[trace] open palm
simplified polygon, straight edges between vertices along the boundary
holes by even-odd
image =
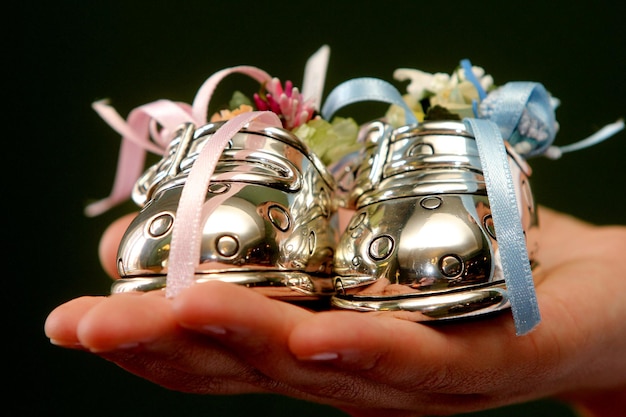
[[[477,320],[427,326],[383,314],[340,311],[317,312],[263,296],[247,288],[220,282],[197,284],[169,300],[160,292],[118,294],[106,297],[80,297],[57,307],[49,316],[44,329],[53,343],[64,347],[88,350],[118,364],[122,368],[170,389],[196,393],[225,394],[271,392],[334,406],[354,416],[403,416],[449,414],[485,409],[554,395],[579,399],[594,391],[618,392],[626,387],[626,361],[622,360],[626,347],[626,304],[618,300],[626,291],[626,270],[619,262],[626,252],[626,226],[597,227],[541,206],[540,211],[541,236],[540,267],[535,277],[542,322],[531,334],[517,338],[511,315],[507,312]],[[101,252],[105,269],[114,275],[116,246],[131,217],[126,217],[113,224],[102,239]]]

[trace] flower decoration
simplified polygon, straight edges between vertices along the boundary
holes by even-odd
[[[328,122],[320,117],[316,117],[308,122],[299,126],[293,133],[310,146],[326,166],[330,166],[348,154],[358,150],[362,147],[362,144],[356,141],[359,128],[356,122],[351,118],[345,118],[337,117],[333,118],[332,122]]]
[[[399,68],[394,73],[394,78],[399,81],[409,81],[403,100],[414,113],[419,122],[430,120],[477,118],[490,120],[497,125],[503,137],[517,153],[526,158],[541,155],[557,159],[562,153],[585,148],[601,141],[624,129],[624,121],[620,119],[579,142],[562,147],[557,147],[552,145],[560,126],[554,113],[561,101],[550,94],[542,84],[534,82],[509,82],[501,86],[496,86],[492,77],[481,67],[473,66],[465,58],[452,74],[438,73],[433,74],[415,69]],[[396,127],[405,124],[404,107],[392,104],[386,114],[387,121]]]
[[[214,122],[226,120],[244,112],[256,110],[263,111],[270,111],[278,115],[285,129],[292,130],[312,119],[316,113],[313,100],[307,100],[303,97],[298,88],[294,86],[292,82],[288,80],[283,86],[278,78],[275,77],[270,80],[262,84],[260,91],[253,94],[253,101],[239,91],[235,91],[232,98],[229,103],[229,108],[221,110],[213,114],[210,120]]]
[[[283,125],[286,129],[291,130],[307,122],[313,117],[315,110],[312,100],[305,100],[297,87],[294,87],[292,82],[287,80],[283,88],[279,79],[274,77],[269,82],[264,85],[259,93],[255,93],[253,98],[258,110],[269,110],[277,114],[282,121]]]
[[[212,115],[210,121],[215,122],[229,120],[240,114],[253,111],[253,107],[247,104],[242,104],[232,110],[226,109],[221,110],[217,112]]]
[[[360,148],[361,144],[357,144],[358,126],[354,119],[337,117],[330,121],[323,119],[316,111],[313,100],[306,100],[296,86],[289,80],[282,85],[280,80],[275,77],[263,84],[259,92],[254,93],[252,100],[239,91],[235,91],[229,103],[229,108],[221,110],[213,114],[210,119],[213,122],[228,120],[242,113],[255,110],[270,111],[278,115],[284,128],[291,131],[310,147],[315,154],[328,166],[336,162],[346,155]]]
[[[554,140],[558,127],[554,112],[559,103],[540,83],[518,82],[508,83],[502,86],[496,86],[492,77],[482,67],[474,66],[467,60],[463,60],[452,74],[438,73],[433,74],[415,69],[401,68],[394,71],[394,78],[399,81],[409,81],[406,92],[402,97],[420,120],[460,120],[466,118],[476,118],[489,119],[497,124],[503,136],[521,155],[530,156],[544,152]],[[404,118],[404,110],[396,105],[392,105],[386,115],[392,125],[399,125]],[[512,117],[504,110],[514,108],[512,101],[520,104],[523,97],[527,99],[516,112],[516,116]]]
[[[470,74],[466,74],[466,69],[460,66],[451,74],[441,73],[428,73],[420,70],[407,68],[398,68],[393,75],[397,81],[409,81],[404,99],[420,121],[430,118],[436,118],[461,119],[467,117],[474,117],[473,108],[473,102],[480,99],[480,92],[474,83]],[[476,66],[471,66],[473,77],[478,81],[483,91],[488,91],[494,88],[494,81],[491,75],[487,74],[483,68]],[[404,119],[403,110],[398,106],[391,106],[387,115],[390,122],[395,125]]]

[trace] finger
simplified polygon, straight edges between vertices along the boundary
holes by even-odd
[[[571,216],[542,207],[539,212],[540,230],[540,246],[538,254],[542,265],[550,267],[581,260],[581,258],[588,259],[597,259],[613,252],[616,247],[616,243],[624,249],[623,235],[625,226],[594,226]]]
[[[184,338],[175,339],[175,345],[179,346],[179,356],[174,360],[170,359],[161,349],[145,349],[135,348],[102,352],[98,355],[114,363],[129,372],[163,387],[173,391],[209,395],[231,395],[255,393],[268,393],[263,387],[249,381],[255,381],[259,378],[247,378],[246,374],[254,374],[254,369],[220,349],[213,349],[206,343],[195,345]],[[209,360],[214,364],[210,373],[204,374],[196,372],[190,372],[190,361],[185,359],[185,353],[202,350],[204,360]]]
[[[55,309],[49,316],[45,325],[46,333],[53,343],[68,347],[78,347],[88,350],[115,363],[130,372],[167,388],[188,392],[211,394],[236,394],[265,391],[258,385],[269,385],[266,377],[206,336],[193,332],[187,332],[177,326],[172,318],[169,300],[165,299],[161,292],[147,293],[124,293],[106,297],[84,297],[73,300]]]
[[[355,372],[374,381],[407,391],[455,396],[466,403],[483,401],[482,397],[508,384],[516,384],[525,377],[538,377],[551,368],[545,364],[555,357],[546,351],[546,358],[537,358],[536,338],[516,338],[511,318],[505,314],[480,320],[434,325],[426,325],[375,314],[353,314],[329,312],[315,316],[293,330],[289,345],[294,355],[303,360],[319,362],[326,361],[333,366]]]
[[[564,287],[559,277],[549,277],[538,291],[538,298],[543,321],[532,333],[522,337],[516,337],[510,312],[471,321],[435,325],[424,325],[368,313],[338,315],[333,312],[318,314],[296,327],[291,334],[289,345],[295,356],[305,361],[326,362],[331,366],[360,374],[364,377],[417,394],[429,394],[433,405],[436,399],[461,407],[457,412],[464,412],[464,407],[493,406],[536,398],[553,392],[612,382],[621,379],[623,365],[609,364],[612,350],[624,351],[626,343],[619,345],[605,336],[620,325],[608,317],[624,317],[624,311],[592,317],[587,313],[603,308],[593,304],[606,300],[609,293],[623,293],[626,289],[624,283],[607,290],[587,280],[587,285],[576,280],[592,274],[597,265],[589,263],[589,271],[579,264],[562,268],[571,287]]]
[[[246,352],[251,356],[260,356],[269,349],[285,349],[289,332],[296,323],[312,314],[311,312],[290,304],[270,299],[248,288],[222,282],[208,282],[196,285],[181,292],[172,302],[172,307],[176,320],[184,327],[222,338],[227,338],[232,342],[239,340],[246,345]]]
[[[160,292],[136,293],[126,293],[116,294],[106,298],[86,312],[78,323],[76,332],[81,345],[94,352],[100,352],[133,347],[143,343],[148,343],[166,335],[175,333],[176,325],[171,313],[170,303]]]
[[[486,377],[488,371],[479,368],[490,360],[484,357],[480,363],[472,363],[475,355],[467,350],[473,347],[464,341],[467,337],[460,334],[455,341],[446,333],[453,329],[442,329],[382,315],[350,312],[328,312],[318,314],[294,329],[289,344],[295,356],[305,361],[327,366],[359,377],[354,384],[363,394],[364,401],[355,401],[353,406],[358,408],[365,404],[371,407],[392,408],[419,411],[425,415],[433,415],[459,413],[493,406],[495,400],[482,386],[476,384]],[[470,331],[459,326],[459,333]],[[494,379],[493,367],[488,378]],[[384,416],[383,410],[375,410]],[[369,415],[361,410],[360,415]]]
[[[313,313],[289,304],[270,299],[248,288],[221,282],[208,282],[196,285],[183,291],[173,300],[172,305],[175,318],[185,328],[210,336],[231,352],[237,355],[254,369],[259,369],[254,373],[243,374],[254,386],[260,386],[269,391],[301,398],[313,399],[290,385],[288,375],[294,373],[293,364],[297,363],[286,348],[286,341],[290,330],[297,321]],[[209,372],[208,364],[203,364],[204,372]]]
[[[119,274],[117,270],[117,251],[122,237],[131,221],[135,218],[136,213],[131,213],[120,218],[111,224],[104,232],[99,245],[99,254],[101,263],[105,271],[110,276],[114,278],[119,278]]]
[[[539,260],[542,268],[560,264],[563,256],[560,246],[572,241],[576,241],[571,234],[578,224],[576,220],[546,207],[540,206],[538,210],[539,236],[539,249],[537,257]]]
[[[545,207],[539,207],[540,244],[538,258],[542,269],[554,267],[570,261],[577,260],[581,255],[586,257],[589,253],[588,246],[590,246],[586,240],[594,236],[593,232],[595,229],[591,225],[569,215],[563,214]],[[581,241],[585,241],[585,245],[581,245]]]
[[[422,379],[429,379],[424,375],[433,372],[427,368],[440,368],[446,362],[433,363],[434,358],[445,357],[437,353],[448,350],[445,335],[430,327],[424,325],[373,313],[333,311],[319,314],[296,327],[290,335],[289,346],[294,355],[301,360],[316,361],[328,361],[341,368],[368,374],[369,378],[399,387],[409,382],[413,384]],[[415,369],[419,369],[419,375],[415,375]],[[417,364],[416,368],[410,367]]]
[[[211,339],[199,333],[186,331],[178,329],[180,331],[161,336],[153,341],[149,341],[133,346],[123,346],[113,350],[97,352],[98,355],[116,364],[126,370],[145,379],[172,390],[199,394],[226,395],[268,392],[262,387],[270,385],[267,378],[233,353]]]
[[[78,324],[84,315],[95,306],[103,301],[105,297],[81,297],[63,304],[54,309],[47,317],[44,326],[44,332],[53,344],[69,348],[83,348],[77,335],[77,330]]]
[[[364,379],[359,375],[329,366],[325,363],[315,363],[298,360],[289,350],[288,343],[292,328],[317,314],[290,304],[270,299],[247,288],[220,282],[211,282],[197,285],[180,293],[173,302],[173,308],[176,319],[185,327],[211,336],[270,378],[270,385],[264,387],[273,392],[307,400],[338,406],[358,405],[365,408],[382,407],[399,408],[398,404],[406,404],[405,393],[383,386],[377,382]]]

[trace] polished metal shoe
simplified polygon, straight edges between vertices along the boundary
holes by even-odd
[[[202,222],[201,259],[195,271],[195,282],[216,280],[230,282],[252,288],[268,296],[283,299],[315,299],[333,294],[332,262],[338,236],[334,206],[334,179],[319,159],[296,136],[282,128],[267,127],[256,130],[242,130],[233,137],[221,155],[206,191],[205,207],[212,205],[212,212]],[[113,284],[112,293],[165,289],[172,231],[182,190],[191,169],[201,150],[223,123],[219,122],[180,131],[170,143],[165,156],[138,180],[133,191],[133,200],[143,208],[128,228],[120,244],[118,255],[118,271],[122,278]]]
[[[336,171],[337,182],[343,194],[344,206],[354,211],[340,239],[334,260],[336,294],[330,299],[333,307],[349,310],[387,312],[416,321],[454,319],[488,313],[508,308],[510,304],[501,267],[497,236],[493,224],[490,206],[476,141],[461,121],[430,121],[395,129],[383,121],[374,121],[362,127],[360,134],[364,147],[353,166],[348,165]],[[535,265],[538,226],[536,211],[529,183],[530,167],[506,144],[506,150],[519,206],[519,210],[532,269]]]

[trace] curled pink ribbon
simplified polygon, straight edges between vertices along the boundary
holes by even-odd
[[[168,145],[181,125],[185,123],[192,123],[199,127],[207,123],[207,115],[210,99],[218,84],[227,76],[234,73],[241,73],[247,75],[261,83],[271,81],[271,76],[261,69],[251,66],[236,66],[219,71],[207,79],[200,88],[191,105],[184,103],[162,99],[138,107],[129,113],[127,120],[124,120],[106,100],[95,102],[92,106],[97,113],[116,131],[122,135],[122,140],[113,188],[109,196],[86,206],[85,215],[92,217],[103,213],[129,198],[135,183],[142,173],[145,164],[146,150],[162,156],[165,152]]]

